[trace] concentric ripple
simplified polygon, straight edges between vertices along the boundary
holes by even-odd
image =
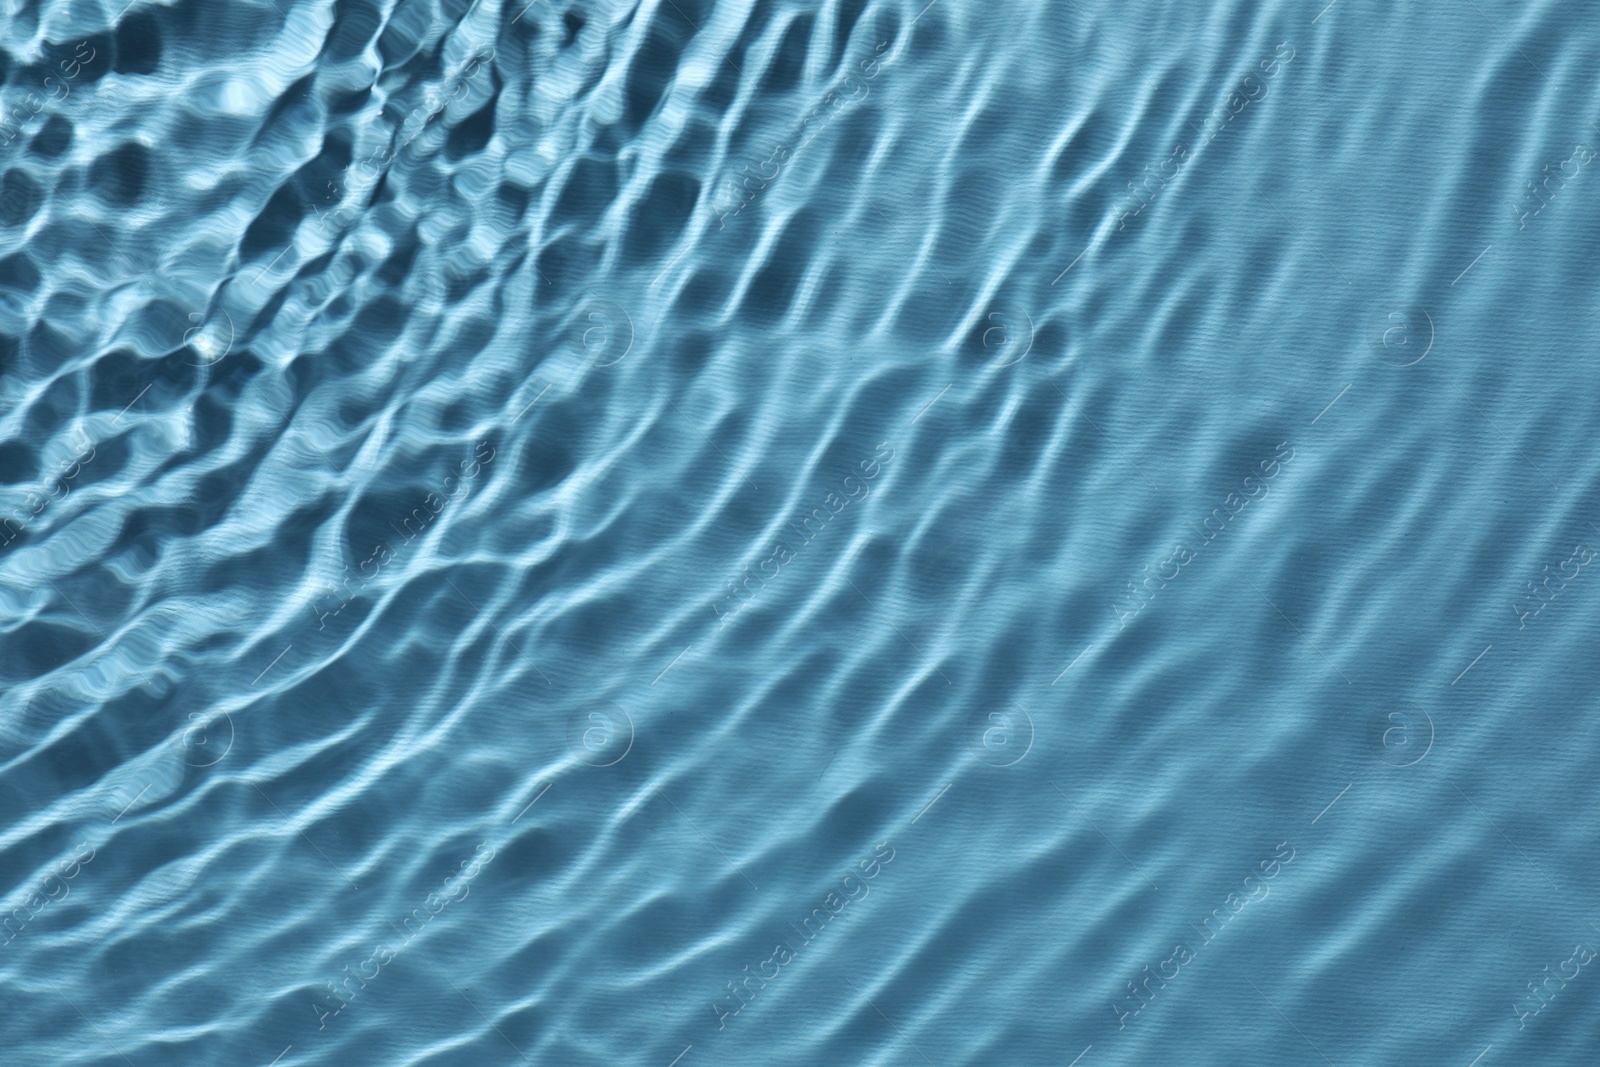
[[[0,974],[5,1065],[701,1065],[1589,1064],[1600,1036],[1587,964],[1600,949],[1588,765],[1600,537],[1592,301],[1598,36],[1579,10],[1544,0],[1392,9],[1357,0],[1233,4],[803,0],[15,0],[0,23]]]

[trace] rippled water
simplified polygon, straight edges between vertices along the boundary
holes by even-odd
[[[1591,1064],[1600,1041],[1600,866],[1593,854],[1600,464],[1593,453],[1599,38],[1582,6],[1485,0],[1416,9],[1355,0],[1204,4],[940,0],[386,1],[10,0],[0,35],[0,1061],[8,1065],[882,1065]]]

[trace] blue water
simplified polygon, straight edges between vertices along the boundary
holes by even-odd
[[[397,0],[9,0],[0,27],[0,1055],[3,1065],[891,1065],[1043,1067],[1595,1064],[1600,1025],[1600,862],[1595,855],[1600,519],[1597,269],[1600,31],[1586,5],[1285,0],[1238,3],[922,0]]]

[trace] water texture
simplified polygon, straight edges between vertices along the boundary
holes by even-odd
[[[1589,5],[1475,0],[1460,3],[879,0],[8,0],[0,38],[0,1063],[25,1066],[812,1065],[1589,1067],[1600,1047],[1600,798],[1592,788],[1600,624],[1599,304],[1600,23]]]

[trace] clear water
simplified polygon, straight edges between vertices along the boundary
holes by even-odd
[[[1592,1065],[1600,1039],[1600,865],[1594,857],[1600,463],[1594,454],[1600,35],[1586,6],[1475,0],[1463,4],[792,0],[9,1],[0,37],[0,915],[0,1061],[8,1065],[1145,1065]]]

